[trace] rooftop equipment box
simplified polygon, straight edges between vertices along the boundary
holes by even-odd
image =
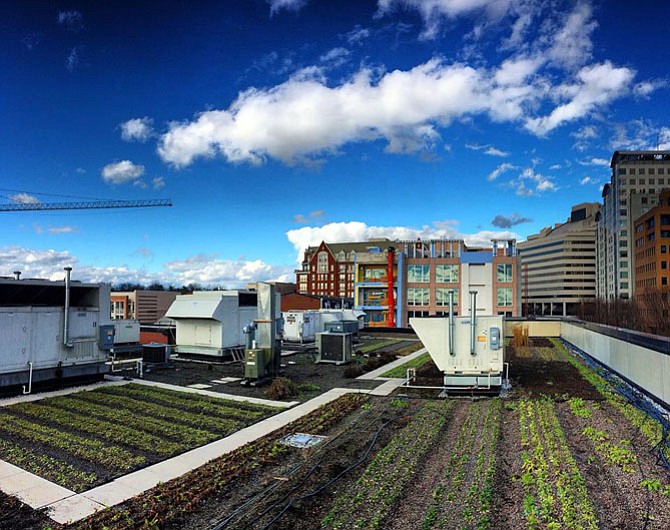
[[[325,332],[317,334],[317,363],[327,363],[342,364],[350,362],[352,358],[353,348],[353,333],[343,333]]]

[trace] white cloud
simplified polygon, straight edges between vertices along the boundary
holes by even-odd
[[[371,33],[368,28],[364,28],[357,24],[354,29],[344,35],[345,39],[350,45],[361,44],[365,40],[370,37]]]
[[[635,74],[631,69],[623,67],[615,67],[608,61],[603,63],[585,66],[577,74],[577,81],[573,83],[567,83],[556,87],[555,92],[562,99],[567,101],[558,106],[547,116],[539,118],[528,118],[525,124],[526,128],[537,135],[542,136],[564,123],[586,116],[595,109],[610,102],[626,93]]]
[[[104,166],[101,173],[104,181],[107,183],[114,184],[132,183],[137,182],[139,178],[143,175],[145,169],[143,165],[137,165],[128,160],[124,160],[119,162],[109,164]]]
[[[650,94],[659,89],[668,86],[667,80],[661,79],[651,80],[641,82],[636,84],[633,88],[633,92],[636,97],[643,98],[648,98]]]
[[[591,34],[598,25],[592,18],[592,8],[588,2],[580,1],[572,12],[567,18],[563,26],[553,36],[553,41],[547,55],[550,61],[567,68],[575,68],[584,64],[591,56],[592,47]]]
[[[511,170],[518,168],[512,164],[508,163],[502,163],[497,167],[487,176],[487,180],[492,181],[496,179],[505,172]]]
[[[318,60],[323,63],[329,63],[334,66],[344,64],[351,53],[350,51],[345,48],[341,47],[337,47],[330,50],[324,54]]]
[[[529,196],[540,195],[545,192],[556,191],[560,188],[553,182],[552,177],[545,176],[537,172],[532,168],[525,168],[518,176],[515,180],[510,181],[509,185],[514,188],[517,196]]]
[[[283,9],[291,11],[298,11],[307,4],[308,0],[267,0],[267,3],[270,4],[270,11],[272,16],[277,13]]]
[[[481,151],[490,156],[505,157],[509,156],[509,152],[503,151],[493,146],[487,145],[470,144],[466,144],[465,147],[470,150]]]
[[[80,47],[73,47],[68,54],[65,61],[65,66],[68,71],[72,72],[79,66],[80,62]]]
[[[580,165],[585,166],[591,165],[602,166],[608,166],[610,165],[610,161],[603,158],[593,157],[587,160],[582,160],[578,162]]]
[[[294,215],[293,220],[295,223],[306,224],[310,222],[315,221],[322,218],[325,214],[324,210],[318,209],[320,210],[315,210],[309,213],[309,215],[298,214]]]
[[[508,231],[482,231],[471,234],[465,234],[458,231],[455,227],[458,223],[452,220],[435,222],[431,226],[425,225],[420,228],[401,226],[369,226],[365,223],[358,221],[328,223],[319,227],[306,227],[290,230],[286,233],[287,238],[293,245],[297,253],[296,259],[298,263],[302,262],[304,250],[309,246],[317,246],[322,240],[331,243],[343,242],[366,241],[372,238],[381,238],[385,237],[392,240],[414,240],[420,237],[423,240],[434,238],[457,239],[464,239],[467,245],[482,246],[490,245],[491,239],[519,238],[518,234]]]
[[[165,264],[166,274],[180,284],[186,285],[193,283],[208,285],[225,285],[229,287],[239,287],[251,281],[264,281],[283,280],[294,281],[293,267],[285,266],[273,266],[259,259],[251,261],[242,259],[234,260],[223,260],[210,255],[201,254],[182,260],[173,261]]]
[[[554,164],[549,167],[550,170],[557,170],[562,168],[562,165],[560,164]]]
[[[597,180],[594,178],[590,176],[586,176],[579,180],[580,185],[584,186],[585,185],[593,184],[597,184]]]
[[[35,196],[28,193],[22,192],[9,196],[9,200],[12,202],[22,204],[39,204],[41,201]]]
[[[165,180],[162,176],[157,176],[152,179],[152,186],[154,190],[158,190],[164,188],[165,186]]]
[[[66,234],[75,232],[78,230],[77,227],[71,226],[57,226],[53,227],[49,227],[47,232],[54,234]]]
[[[575,138],[581,140],[593,139],[598,137],[598,132],[596,127],[592,125],[587,125],[589,126],[584,126],[575,131],[569,134]]]
[[[489,0],[378,0],[379,13],[383,15],[392,12],[396,7],[413,9],[419,11],[424,23],[424,30],[421,36],[426,39],[435,38],[444,19],[452,19],[469,14],[484,12],[490,19],[498,19],[504,15],[512,4],[512,0],[497,0],[493,3]]]
[[[138,118],[132,119],[120,124],[122,139],[126,141],[135,141],[144,142],[148,140],[154,133],[152,126],[152,120],[148,117],[144,117],[142,118]]]

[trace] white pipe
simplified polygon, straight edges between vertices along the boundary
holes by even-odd
[[[143,378],[143,362],[142,360],[138,360],[137,363],[136,368],[139,378]]]
[[[476,339],[476,299],[477,291],[470,291],[471,299],[471,345],[471,355],[475,355]]]
[[[454,308],[453,297],[454,293],[452,289],[449,292],[449,355],[455,355],[454,350]]]
[[[33,364],[32,362],[28,362],[29,368],[29,378],[28,389],[26,392],[26,388],[24,384],[23,387],[23,395],[30,394],[32,390],[32,384],[33,368]]]
[[[64,269],[66,273],[65,280],[65,297],[64,318],[63,341],[64,346],[68,348],[73,347],[69,340],[69,322],[70,300],[70,274],[73,267],[65,267]]]

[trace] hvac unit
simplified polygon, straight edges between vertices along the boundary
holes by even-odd
[[[170,358],[171,347],[169,345],[158,343],[150,343],[142,346],[142,359],[144,363],[157,364],[164,364],[169,362]]]
[[[358,321],[354,320],[343,320],[341,321],[326,322],[324,325],[324,332],[347,333],[358,334],[359,328]]]
[[[325,332],[316,334],[317,342],[317,363],[328,363],[343,364],[351,361],[353,349],[353,333],[347,333]]]

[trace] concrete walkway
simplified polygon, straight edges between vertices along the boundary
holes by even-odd
[[[404,379],[380,378],[381,374],[422,354],[425,348],[357,378],[365,380],[379,380],[384,382],[373,390],[335,388],[301,404],[297,402],[286,403],[245,397],[140,380],[129,381],[114,377],[104,383],[36,395],[24,396],[1,401],[1,406],[88,390],[107,385],[120,385],[132,382],[196,394],[286,408],[286,410],[234,433],[227,437],[116,479],[111,482],[78,494],[10,464],[0,461],[0,490],[17,497],[33,508],[48,508],[50,517],[59,523],[75,522],[109,506],[113,506],[150,489],[159,484],[176,478],[240,447],[265,436],[281,428],[320,407],[348,393],[360,393],[378,396],[387,396],[404,383]]]
[[[377,369],[359,376],[357,379],[366,380],[384,380],[390,378],[383,378],[381,375],[416,358],[427,352],[426,348],[421,348],[415,352],[400,358]]]

